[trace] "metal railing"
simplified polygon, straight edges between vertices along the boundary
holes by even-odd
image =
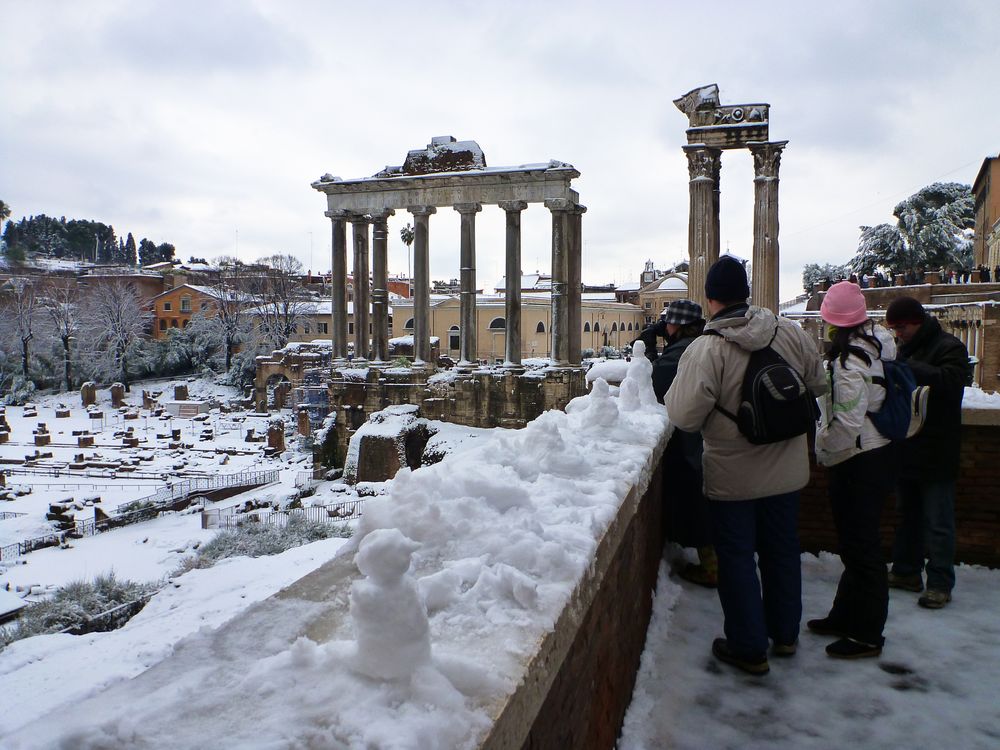
[[[141,506],[98,520],[76,521],[74,527],[0,547],[0,561],[10,560],[38,549],[61,545],[68,539],[90,536],[120,527],[153,519],[172,506],[194,494],[205,493],[233,487],[257,487],[278,481],[279,470],[259,470],[219,476],[194,478],[177,482],[150,495],[118,507]]]
[[[19,517],[27,515],[26,513],[13,512],[5,511],[0,511],[0,520],[5,520],[11,518]]]
[[[246,524],[257,523],[285,526],[291,518],[296,517],[303,518],[309,521],[327,523],[336,523],[349,520],[359,519],[362,515],[365,499],[361,499],[336,504],[278,511],[253,511],[242,514],[236,514],[219,518],[219,527],[229,529],[238,528]]]

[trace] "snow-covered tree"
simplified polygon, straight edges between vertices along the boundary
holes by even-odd
[[[63,383],[66,391],[73,389],[72,366],[72,345],[80,331],[81,319],[80,299],[75,284],[53,282],[45,290],[41,305],[46,314],[49,329],[54,337],[58,339],[62,347],[63,369]]]
[[[815,283],[817,284],[827,279],[833,280],[846,278],[850,273],[849,266],[842,264],[825,264],[809,263],[804,266],[802,278],[804,291],[809,291]]]
[[[142,340],[149,327],[152,315],[145,305],[133,284],[119,278],[96,288],[88,301],[87,312],[88,327],[92,334],[93,356],[91,363],[95,375],[103,379],[113,378],[129,387],[130,364],[134,365],[133,359],[138,359]]]
[[[4,296],[0,326],[5,329],[8,337],[16,340],[20,343],[21,373],[23,380],[29,380],[31,343],[35,335],[35,327],[38,310],[38,297],[32,279],[24,277],[14,277],[8,282],[9,290]]]
[[[272,348],[279,349],[287,344],[308,307],[308,298],[300,279],[303,270],[301,262],[293,256],[277,254],[259,260],[252,273],[250,288],[258,301],[254,309],[262,336]]]
[[[236,346],[249,339],[252,327],[246,309],[253,301],[248,289],[250,278],[247,266],[235,258],[223,257],[216,260],[219,270],[218,279],[213,287],[215,313],[207,322],[210,327],[214,329],[221,340],[225,355],[225,371],[230,371]]]
[[[972,266],[972,233],[974,226],[974,200],[970,186],[959,183],[935,183],[922,189],[897,205],[892,212],[897,219],[896,227],[885,223],[871,227],[862,226],[858,251],[850,264],[857,273],[872,272],[881,266],[895,273],[943,268],[965,269]]]

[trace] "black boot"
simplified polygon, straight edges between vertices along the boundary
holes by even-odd
[[[855,659],[875,657],[880,655],[882,651],[881,645],[868,644],[848,638],[842,638],[826,646],[826,653],[831,657],[841,659]]]

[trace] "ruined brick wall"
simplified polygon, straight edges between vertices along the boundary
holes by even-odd
[[[1000,567],[1000,425],[964,424],[962,435],[961,476],[957,488],[956,511],[957,544],[956,559],[961,562]],[[814,464],[810,483],[802,492],[799,527],[802,546],[806,552],[837,551],[836,536],[830,511],[827,492],[826,470]],[[891,542],[897,521],[895,498],[891,497],[883,514],[881,531],[886,560],[890,559]]]
[[[632,519],[548,693],[523,745],[524,749],[572,748],[576,750],[609,749],[614,747],[630,701],[652,611],[652,594],[655,588],[663,548],[661,484],[661,474],[658,470]]]

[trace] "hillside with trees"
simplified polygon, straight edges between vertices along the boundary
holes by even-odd
[[[130,231],[124,239],[119,237],[112,226],[98,221],[60,218],[40,214],[7,222],[2,235],[4,252],[8,262],[18,263],[40,258],[48,258],[132,266],[172,260],[177,249],[170,243],[158,243],[143,237],[138,244]],[[9,207],[3,203],[4,210],[9,212]]]

